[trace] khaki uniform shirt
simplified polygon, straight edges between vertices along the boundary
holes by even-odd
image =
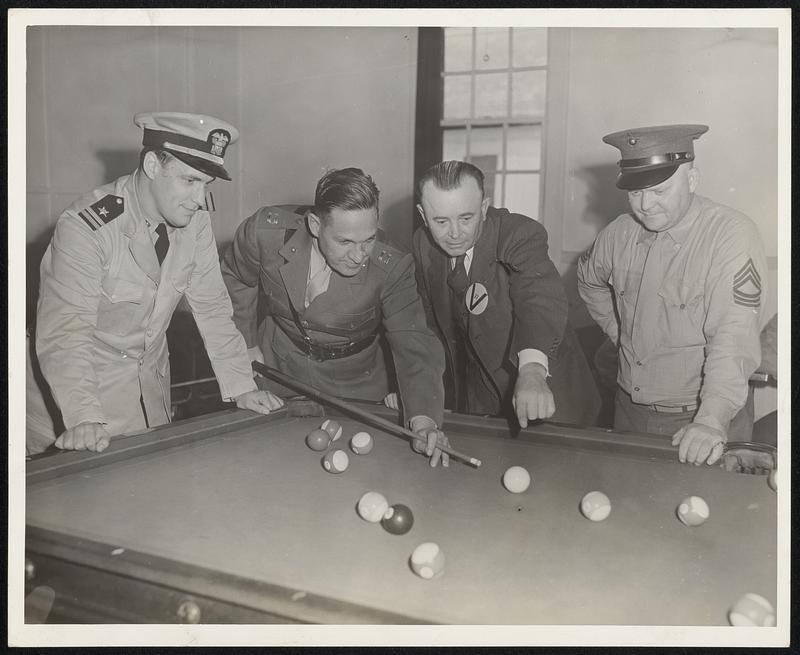
[[[41,289],[37,315],[36,347],[42,371],[53,392],[67,429],[83,422],[103,422],[112,435],[167,423],[171,419],[169,362],[166,331],[177,303],[185,296],[197,322],[225,401],[256,388],[244,340],[232,322],[232,306],[221,277],[217,250],[208,212],[199,210],[186,227],[169,231],[170,246],[163,264],[159,266],[148,221],[136,196],[137,172],[102,187],[81,198],[62,214],[41,264]]]
[[[647,253],[657,234],[644,229],[629,213],[621,215],[599,234],[592,248],[581,257],[578,266],[578,289],[590,313],[613,342],[619,346],[618,383],[636,403],[674,405],[700,403],[695,421],[724,430],[747,399],[749,377],[758,366],[761,358],[759,339],[763,305],[761,277],[767,269],[758,229],[747,216],[695,194],[685,217],[674,227],[658,235],[665,248],[657,291],[658,310],[647,324],[634,320]],[[653,345],[641,353],[632,344],[643,341]]]

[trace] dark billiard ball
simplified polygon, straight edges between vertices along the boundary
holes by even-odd
[[[342,427],[336,420],[326,419],[321,426],[321,429],[327,432],[330,436],[333,441],[338,440],[342,435]]]
[[[322,451],[327,449],[331,443],[331,437],[327,431],[320,429],[315,429],[306,436],[306,443],[310,449],[317,451]]]
[[[381,521],[381,525],[391,534],[399,535],[407,533],[413,525],[414,519],[410,508],[402,504],[397,504],[390,507],[384,515]]]
[[[349,464],[349,459],[347,454],[341,450],[333,450],[326,453],[322,460],[322,464],[326,471],[333,473],[340,473],[346,470]]]

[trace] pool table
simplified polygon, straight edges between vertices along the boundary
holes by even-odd
[[[344,435],[335,445],[349,452],[349,467],[340,474],[328,473],[304,439],[324,419],[287,407],[265,417],[243,410],[225,410],[112,441],[104,453],[65,452],[26,463],[26,595],[44,588],[54,601],[43,614],[53,623],[218,623],[727,625],[727,611],[741,595],[752,591],[776,602],[776,496],[764,476],[729,472],[720,467],[681,465],[667,439],[542,423],[514,433],[499,419],[448,414],[444,427],[455,449],[482,460],[480,468],[453,461],[448,469],[433,468],[402,439],[333,408],[323,411],[343,424]],[[355,508],[360,497],[370,489],[413,509],[414,523],[410,532],[398,536],[360,518]],[[446,557],[444,574],[429,580],[415,576],[408,561],[415,546],[428,540],[438,543]],[[685,526],[675,515],[680,501],[689,494],[703,497],[710,507],[710,518],[698,527]],[[612,499],[611,515],[600,523],[587,520],[578,509],[582,496],[597,489]],[[502,473],[513,464],[528,469],[533,483],[524,493],[512,494],[502,486]],[[360,429],[372,432],[375,444],[370,454],[358,456],[348,449],[349,438]],[[387,408],[361,405],[382,418],[396,421],[397,414]]]

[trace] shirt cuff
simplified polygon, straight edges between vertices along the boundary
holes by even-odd
[[[417,415],[408,420],[409,429],[415,432],[421,429],[437,429],[438,427],[434,421],[429,417],[425,415]]]
[[[693,421],[721,431],[727,435],[729,427],[731,421],[738,411],[731,403],[721,398],[708,398],[703,400]]]
[[[254,380],[252,378],[248,383],[238,384],[227,390],[221,392],[222,400],[226,402],[231,402],[235,401],[237,397],[244,393],[259,390]]]
[[[518,356],[518,370],[528,363],[536,363],[540,364],[544,367],[547,377],[550,376],[549,371],[548,358],[542,351],[535,349],[529,348],[519,351]]]

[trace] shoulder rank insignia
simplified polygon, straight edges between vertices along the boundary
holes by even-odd
[[[94,231],[113,220],[122,214],[124,210],[124,198],[109,194],[86,208],[78,212],[79,217]]]
[[[380,263],[384,265],[388,265],[393,256],[392,253],[384,249],[379,252],[377,259]]]
[[[260,211],[260,226],[270,228],[295,228],[302,224],[304,220],[304,215],[293,212],[278,206],[263,207]]]
[[[733,281],[733,298],[735,303],[743,307],[758,308],[761,302],[761,294],[762,288],[761,277],[756,268],[752,258],[750,258],[734,276]]]

